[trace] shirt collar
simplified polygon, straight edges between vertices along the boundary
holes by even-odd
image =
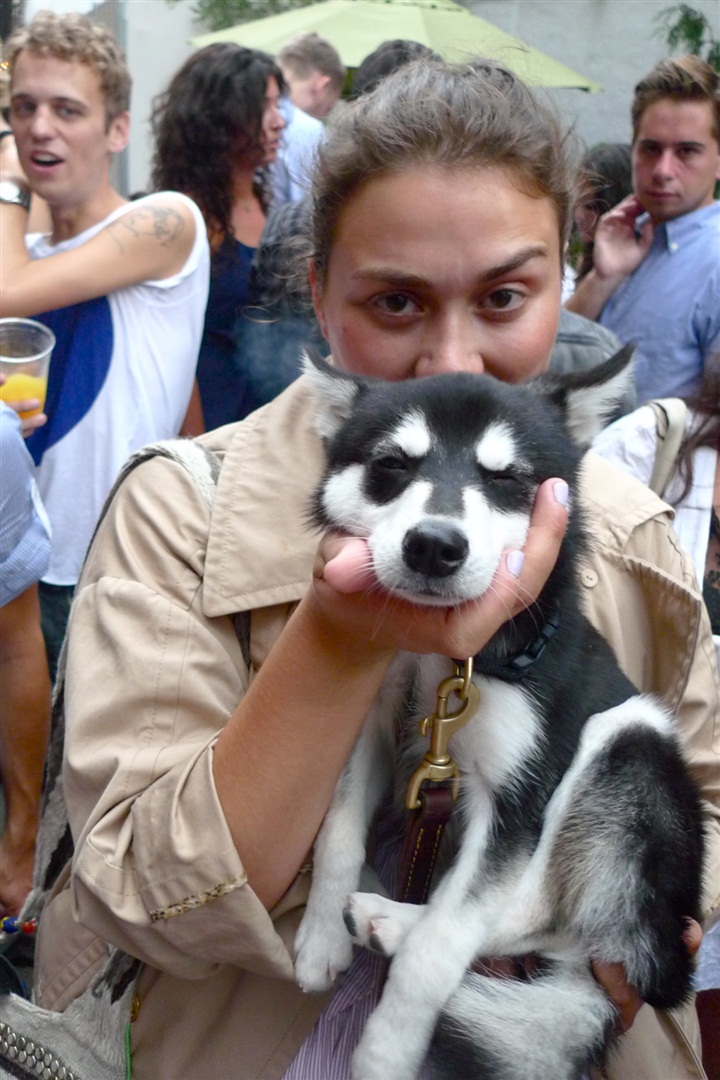
[[[697,232],[709,227],[714,220],[716,223],[716,227],[720,228],[720,201],[717,201],[664,223],[664,235],[667,248],[670,253],[674,253],[687,242]]]
[[[280,97],[278,106],[278,110],[287,127],[291,124],[296,113],[296,108],[287,94]]]

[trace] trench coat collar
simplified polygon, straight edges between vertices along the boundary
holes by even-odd
[[[309,501],[324,464],[322,443],[314,428],[315,399],[303,375],[281,395],[242,422],[219,429],[202,439],[205,445],[223,457],[210,523],[203,589],[203,611],[209,618],[299,600],[308,588],[319,535],[308,523]]]

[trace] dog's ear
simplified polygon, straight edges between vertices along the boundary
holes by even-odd
[[[351,376],[337,370],[321,359],[318,354],[304,351],[302,355],[302,366],[304,374],[311,380],[313,390],[319,401],[319,406],[314,419],[316,430],[323,439],[330,439],[350,416],[360,387],[360,382]]]
[[[548,373],[539,377],[537,381],[547,396],[562,408],[570,435],[581,448],[587,449],[596,435],[605,427],[633,385],[632,360],[636,345],[632,342],[598,366],[588,370],[558,374]]]

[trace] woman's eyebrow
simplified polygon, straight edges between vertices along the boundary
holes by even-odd
[[[404,271],[396,267],[385,267],[381,265],[374,267],[364,267],[357,270],[352,276],[356,280],[368,279],[381,281],[392,286],[411,288],[428,286],[431,282],[421,275]],[[545,243],[523,247],[504,262],[486,269],[478,277],[479,284],[493,281],[517,270],[535,258],[548,258],[548,249]]]
[[[392,286],[403,287],[421,287],[429,285],[428,279],[416,274],[404,271],[395,267],[388,267],[378,266],[376,267],[363,267],[352,274],[353,280],[369,280],[380,281]]]
[[[529,245],[518,251],[506,261],[493,267],[489,268],[480,275],[480,281],[490,281],[500,278],[521,268],[528,262],[536,258],[548,258],[548,249],[545,244]]]

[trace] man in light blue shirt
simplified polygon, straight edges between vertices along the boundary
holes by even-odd
[[[321,121],[338,102],[343,86],[346,71],[337,50],[325,39],[313,32],[299,34],[284,45],[276,57],[289,89],[289,99],[282,103],[280,110],[285,123],[281,147],[277,160],[272,166],[274,206],[301,199],[308,194],[315,150],[323,135],[324,128]]]
[[[688,56],[662,61],[636,86],[633,107],[633,193],[600,219],[594,238],[594,268],[581,282],[566,306],[614,331],[623,342],[636,342],[635,372],[638,402],[662,396],[686,396],[698,389],[707,358],[720,348],[720,204],[714,201],[715,184],[720,178],[720,75],[697,56]]]
[[[274,205],[279,206],[286,202],[296,202],[308,195],[315,151],[324,134],[324,126],[321,121],[294,105],[290,99],[286,97],[281,100],[279,110],[285,124],[281,137],[281,146],[277,159],[271,166]]]
[[[637,395],[640,403],[655,397],[675,396],[686,397],[695,392],[700,384],[706,359],[716,349],[720,349],[720,201],[656,226],[649,252],[638,268],[618,289],[605,306],[599,320],[604,327],[612,329],[624,343],[634,341],[638,343],[634,366]]]

